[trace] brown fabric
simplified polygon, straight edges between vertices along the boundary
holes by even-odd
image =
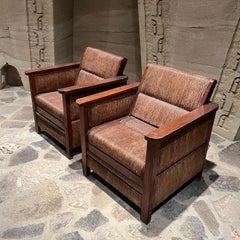
[[[75,84],[76,85],[80,85],[78,84],[93,82],[100,81],[104,78],[98,77],[98,76],[86,71],[82,70],[81,69],[76,79]]]
[[[124,58],[101,50],[89,47],[87,47],[83,55],[81,63],[81,69],[82,69],[103,78],[108,78],[123,74],[122,73],[123,69],[122,65],[124,61]]]
[[[51,114],[56,116],[59,120],[64,121],[63,105],[62,96],[59,92],[55,91],[56,92],[51,92],[47,93],[39,94],[35,97],[36,104],[44,109]],[[71,120],[73,120],[79,118],[78,112],[78,108],[76,104],[77,103],[72,103],[71,106]]]
[[[149,123],[155,126],[160,127],[164,126],[164,125],[173,120],[189,112],[181,108],[162,101],[144,94],[140,93],[137,98],[134,109],[133,108],[132,115]]]
[[[97,103],[92,105],[91,108],[89,116],[90,116],[90,125],[93,126],[121,117],[129,114],[129,112],[130,106],[133,101],[134,95],[124,94],[123,94],[119,97],[117,97],[110,100],[112,101],[107,100],[104,102]]]
[[[190,111],[198,107],[202,104],[202,100],[205,95],[205,93],[208,89],[211,79],[201,76],[195,74],[187,73],[182,71],[167,67],[158,65],[148,64],[145,70],[142,81],[141,92],[172,104]]]
[[[128,116],[98,126],[93,128],[89,132],[89,143],[93,145],[113,158],[134,173],[140,176],[142,175],[145,164],[146,152],[146,147],[147,143],[145,139],[144,140],[144,135],[150,132],[156,128],[133,117]]]
[[[68,87],[69,86],[73,85],[78,71],[80,70],[76,68],[77,69],[69,69],[58,71],[57,70],[53,72],[49,73],[45,73],[37,74],[34,75],[34,95],[39,93],[55,91],[60,88]]]

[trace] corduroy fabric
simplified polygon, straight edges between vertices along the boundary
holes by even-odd
[[[190,111],[198,107],[203,104],[203,97],[205,96],[205,92],[210,90],[208,89],[211,79],[194,74],[188,73],[178,70],[164,66],[148,64],[144,73],[142,81],[141,92],[145,94],[156,98],[169,103],[185,109]]]
[[[35,97],[36,104],[51,114],[56,116],[59,120],[64,121],[63,105],[62,94],[56,91],[52,92],[51,92],[39,94]],[[71,106],[71,120],[78,119],[79,117],[78,112],[78,108],[76,104],[77,103],[72,103]]]
[[[80,70],[80,71],[76,79],[75,84],[76,85],[81,85],[79,84],[85,83],[94,82],[103,80],[103,78],[93,74],[84,70]]]
[[[144,136],[156,128],[144,122],[133,117],[128,116],[106,123],[93,128],[89,132],[89,143],[96,147],[110,156],[134,173],[140,176],[143,174],[145,164],[146,154],[146,149],[147,143]]]
[[[85,51],[82,58],[81,65],[81,69],[82,69],[103,78],[108,78],[116,76],[123,73],[122,72],[123,68],[121,67],[123,60],[123,58],[119,56],[109,53],[102,51],[98,49],[88,47]]]
[[[134,109],[133,108],[132,115],[149,123],[155,126],[160,127],[164,126],[164,125],[173,120],[187,113],[189,112],[177,106],[176,106],[149,96],[144,94],[140,93],[137,98]]]

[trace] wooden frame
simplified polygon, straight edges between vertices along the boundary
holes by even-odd
[[[146,224],[150,222],[153,209],[192,178],[196,176],[201,179],[202,173],[215,115],[218,108],[218,105],[209,101],[211,94],[217,81],[212,80],[207,91],[209,93],[204,96],[205,104],[162,127],[151,132],[145,136],[147,143],[145,168],[142,176],[135,174],[126,167],[118,162],[112,157],[108,155],[102,150],[88,142],[88,134],[91,129],[103,123],[122,117],[131,113],[131,107],[135,101],[135,97],[138,91],[139,83],[131,84],[82,98],[76,101],[79,107],[81,120],[80,126],[82,147],[82,163],[84,176],[88,176],[93,171],[140,208],[140,218]],[[116,114],[106,121],[106,104],[115,104],[119,101],[118,105],[119,111],[114,111]],[[104,114],[99,114],[102,118],[100,118],[96,121],[93,116],[96,105],[100,110],[102,105]]]

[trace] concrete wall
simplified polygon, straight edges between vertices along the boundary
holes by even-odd
[[[10,65],[15,66],[21,77],[24,78],[24,70],[30,67],[30,55],[28,37],[27,17],[26,12],[26,1],[10,0],[12,1],[5,0],[1,0],[0,13],[0,68],[2,70],[0,75],[1,79],[6,77],[7,71],[4,66],[7,62]],[[23,82],[24,86],[25,84],[24,80]]]
[[[73,0],[54,0],[53,3],[53,8],[54,30],[54,41],[55,63],[61,63],[72,62],[73,60],[73,8],[74,10],[73,4]]]
[[[81,57],[83,49],[87,46],[92,46],[126,57],[128,60],[125,72],[129,77],[129,82],[139,81],[141,74],[141,67],[140,46],[139,33],[137,0],[103,0],[99,1],[91,0],[80,0],[82,1],[74,0],[74,60],[79,60]]]
[[[26,89],[29,89],[29,83],[24,73],[26,69],[35,68],[52,64],[56,61],[54,60],[53,17],[53,6],[52,1],[44,0],[38,0],[34,1],[28,0],[24,1],[12,0],[11,1],[5,0],[1,0],[0,19],[0,68],[6,63],[7,63],[14,68],[8,68],[8,71],[15,68],[19,73],[20,78],[21,76],[22,83]],[[7,75],[13,76],[12,72]],[[13,81],[13,79],[9,79],[9,81]]]
[[[140,32],[142,56],[142,64],[144,65],[149,62],[171,66],[180,69],[205,75],[218,80],[218,85],[213,100],[220,104],[220,109],[217,114],[214,129],[218,133],[233,140],[240,138],[240,38],[240,30],[239,26],[240,16],[240,0],[158,0],[148,0],[150,1],[139,0],[139,21],[142,28]]]

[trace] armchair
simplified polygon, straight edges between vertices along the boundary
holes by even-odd
[[[80,125],[82,148],[82,164],[84,175],[87,176],[93,171],[140,208],[140,218],[145,224],[149,223],[153,209],[191,179],[195,176],[201,177],[214,119],[218,106],[209,100],[214,88],[216,81],[208,78],[162,66],[151,64],[147,64],[141,82],[130,84],[82,98],[76,101],[79,106],[81,120]]]
[[[122,75],[127,61],[125,58],[112,54],[103,51],[95,48],[87,47],[84,52],[81,62],[64,64],[25,71],[25,73],[29,78],[33,109],[36,131],[37,133],[46,132],[65,147],[68,158],[72,158],[74,149],[81,146],[79,131],[79,118],[78,109],[75,101],[77,98],[126,84],[127,80],[127,77]]]

